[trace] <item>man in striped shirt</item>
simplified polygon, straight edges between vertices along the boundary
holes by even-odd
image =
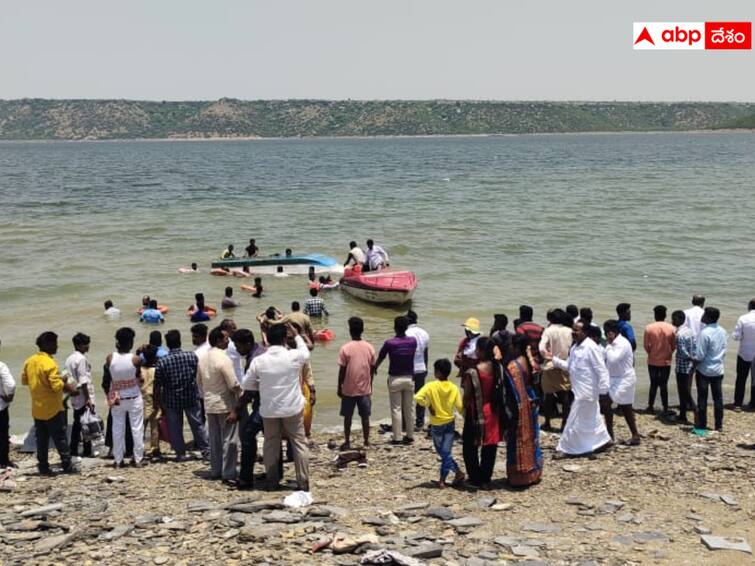
[[[682,310],[672,312],[672,322],[676,329],[676,377],[679,402],[679,410],[678,423],[688,423],[686,415],[687,410],[692,411],[693,417],[697,414],[697,407],[691,393],[691,388],[694,369],[694,362],[692,355],[696,348],[695,337],[692,329],[685,324],[686,316]]]
[[[303,312],[310,317],[315,317],[330,316],[322,298],[318,296],[319,292],[318,288],[310,288],[310,298],[305,303]]]

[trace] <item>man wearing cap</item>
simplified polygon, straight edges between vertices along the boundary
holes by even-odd
[[[480,335],[480,322],[478,318],[470,317],[462,324],[465,330],[465,336],[460,342],[454,357],[454,363],[459,369],[458,376],[463,376],[467,370],[476,367],[478,361],[476,351],[476,345]]]

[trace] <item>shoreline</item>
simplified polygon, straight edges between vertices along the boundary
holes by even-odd
[[[366,551],[386,549],[417,558],[419,565],[492,566],[507,564],[685,564],[726,565],[746,563],[752,555],[733,550],[708,551],[701,537],[708,535],[744,538],[751,546],[755,541],[755,496],[750,488],[755,478],[755,414],[725,412],[723,433],[697,437],[681,426],[667,424],[647,415],[637,415],[643,443],[638,447],[621,446],[594,457],[552,460],[557,434],[541,433],[544,460],[543,481],[527,489],[513,489],[506,484],[505,446],[499,447],[492,485],[485,489],[433,487],[439,467],[430,440],[419,434],[414,446],[391,447],[387,435],[373,434],[365,468],[352,463],[340,470],[333,465],[336,451],[328,448],[329,440],[341,441],[338,435],[316,434],[310,468],[315,505],[302,509],[284,509],[281,502],[289,492],[233,491],[208,478],[208,465],[198,460],[176,463],[172,458],[141,468],[112,469],[109,460],[85,459],[81,475],[46,478],[36,475],[34,457],[17,458],[20,465],[13,490],[3,494],[6,510],[0,519],[0,546],[7,564],[23,564],[32,557],[39,564],[65,563],[234,564],[358,564]],[[332,544],[312,554],[312,547],[332,540],[337,532],[354,541],[343,548]],[[629,436],[622,419],[617,419],[617,441]],[[293,464],[285,464],[284,481],[293,478]],[[454,457],[461,466],[461,445],[454,444]]]
[[[686,134],[729,134],[734,133],[755,134],[755,128],[723,128],[719,129],[671,130],[635,130],[552,132],[504,133],[458,134],[421,134],[329,136],[301,136],[279,137],[245,136],[178,137],[156,138],[120,138],[98,139],[0,139],[0,144],[47,143],[104,143],[155,142],[194,142],[277,141],[343,140],[402,139],[484,138],[546,136],[563,136],[574,135],[579,136],[602,135],[634,135],[651,134],[655,135]]]

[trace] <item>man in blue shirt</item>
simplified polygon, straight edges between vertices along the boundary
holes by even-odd
[[[722,383],[724,375],[724,364],[728,337],[726,331],[718,325],[720,311],[713,307],[706,307],[702,319],[704,326],[700,333],[693,357],[697,362],[698,422],[698,428],[706,429],[707,419],[707,412],[708,390],[709,385],[713,397],[714,405],[715,430],[721,432],[724,408],[722,390]]]
[[[619,321],[618,325],[620,333],[630,342],[633,353],[636,349],[637,343],[633,328],[629,322],[631,319],[631,305],[628,303],[620,303],[616,308]]]
[[[157,300],[150,300],[148,308],[143,311],[140,318],[140,321],[150,324],[158,324],[164,322],[164,318],[161,312],[157,308]]]

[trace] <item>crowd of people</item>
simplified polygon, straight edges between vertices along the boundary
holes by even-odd
[[[363,447],[370,446],[373,380],[387,360],[387,385],[390,408],[390,443],[409,446],[426,426],[440,459],[439,488],[453,474],[452,483],[484,486],[491,483],[499,444],[505,444],[508,484],[527,487],[541,480],[544,456],[540,447],[540,412],[544,418],[542,429],[553,430],[552,419],[561,416],[556,458],[588,455],[608,449],[615,442],[614,413],[623,416],[631,435],[625,442],[632,447],[642,442],[634,411],[637,370],[635,354],[638,344],[629,303],[620,303],[616,309],[617,317],[597,325],[589,308],[566,307],[548,310],[546,328],[533,321],[533,307],[522,305],[510,331],[506,314],[495,314],[490,331],[484,336],[479,319],[472,317],[463,322],[464,335],[452,359],[429,360],[430,334],[419,326],[418,314],[412,310],[394,319],[394,335],[377,349],[363,337],[364,321],[358,317],[348,319],[349,340],[339,349],[337,388],[344,431],[342,450],[352,449],[352,420],[356,410],[361,420]],[[116,468],[130,459],[136,468],[163,456],[160,442],[169,442],[179,462],[187,457],[183,418],[189,423],[195,449],[210,464],[210,477],[242,489],[254,488],[258,435],[263,434],[264,488],[276,490],[283,476],[283,439],[301,491],[310,491],[309,455],[316,390],[310,359],[314,338],[311,318],[328,315],[315,287],[303,308],[295,301],[287,315],[272,306],[258,316],[259,331],[239,327],[228,317],[211,329],[202,321],[191,326],[192,349],[183,348],[180,330],[152,331],[147,344],[136,347],[134,330],[124,326],[115,332],[115,350],[104,359],[102,386],[109,407],[105,437]],[[720,310],[706,305],[704,297],[695,294],[690,309],[673,311],[669,324],[665,305],[654,307],[654,321],[644,329],[641,345],[646,351],[650,386],[646,411],[654,414],[656,397],[660,394],[661,418],[691,425],[696,434],[706,434],[709,390],[713,398],[715,431],[722,431],[724,412],[722,389],[728,334],[718,323]],[[50,440],[58,451],[64,473],[77,471],[73,455],[92,456],[92,443],[82,436],[82,418],[94,411],[96,394],[88,354],[91,338],[78,332],[72,339],[73,350],[61,370],[55,360],[59,337],[49,330],[36,338],[38,352],[25,361],[20,381],[30,389],[39,473],[52,474],[47,455]],[[755,298],[738,321],[731,337],[739,341],[733,410],[742,411],[747,381],[755,356]],[[0,364],[0,466],[8,466],[8,406],[13,400],[16,384],[6,364]],[[670,410],[668,384],[674,366],[680,412]],[[66,434],[68,418],[64,395],[74,412],[70,444]],[[463,468],[453,459],[453,444],[461,439]],[[749,409],[755,410],[755,387],[751,384]],[[145,428],[149,428],[149,449],[145,452]],[[455,365],[460,387],[451,380]],[[463,424],[460,436],[455,425],[462,418]]]

